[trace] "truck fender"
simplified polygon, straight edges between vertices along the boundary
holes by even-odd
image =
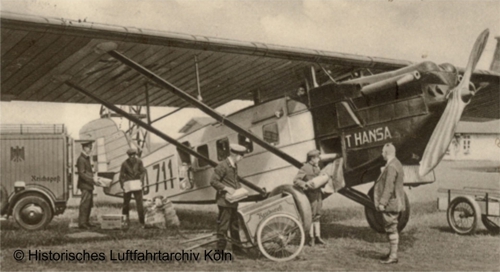
[[[42,188],[33,187],[29,187],[17,193],[12,194],[9,198],[9,202],[8,215],[11,215],[14,207],[15,203],[25,195],[27,194],[34,193],[38,194],[45,198],[49,203],[51,207],[53,212],[55,212],[56,208],[55,203],[51,194]]]

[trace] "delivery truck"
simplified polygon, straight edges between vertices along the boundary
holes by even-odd
[[[70,192],[70,188],[74,175],[74,158],[73,154],[74,140],[66,133],[65,126],[61,125],[0,125],[0,146],[1,166],[0,170],[1,200],[0,212],[4,218],[12,215],[21,227],[28,230],[38,230],[48,225],[54,216],[61,214],[65,211]]]

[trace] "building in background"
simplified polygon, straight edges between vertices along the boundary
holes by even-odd
[[[454,139],[452,141],[444,158],[446,160],[477,160],[500,161],[500,120],[490,120],[492,121],[480,122],[459,122]]]

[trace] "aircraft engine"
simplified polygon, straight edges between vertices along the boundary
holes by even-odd
[[[486,44],[489,33],[488,28],[480,34],[475,43],[469,58],[467,66],[461,81],[458,86],[449,91],[447,95],[447,104],[445,109],[425,148],[423,156],[420,162],[419,175],[424,176],[434,169],[444,156],[455,133],[456,127],[460,119],[465,107],[470,101],[471,97],[475,94],[475,87],[473,92],[469,88],[471,84],[470,78],[478,62]]]

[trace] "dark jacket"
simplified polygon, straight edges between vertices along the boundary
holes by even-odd
[[[316,177],[320,174],[320,168],[317,166],[315,166],[310,163],[305,163],[299,171],[295,177],[293,183],[300,188],[305,185],[306,182]]]
[[[231,203],[225,199],[226,192],[222,190],[226,186],[230,187],[234,189],[238,189],[242,187],[238,180],[237,170],[237,166],[233,167],[229,161],[229,159],[225,159],[214,168],[214,172],[211,179],[210,184],[217,190],[216,197],[216,201],[217,205],[224,207],[238,207],[238,202]]]
[[[405,210],[405,203],[403,183],[404,183],[404,173],[402,165],[398,159],[394,158],[389,163],[381,174],[379,178],[376,182],[374,186],[374,203],[376,208],[380,205],[385,206],[385,211],[390,212],[400,212]]]
[[[80,189],[93,191],[94,190],[94,186],[93,171],[92,166],[90,162],[90,157],[83,153],[82,153],[78,159],[77,160],[78,182],[78,188]]]
[[[143,165],[143,163],[139,158],[135,158],[134,162],[129,158],[123,162],[121,166],[121,168],[119,180],[121,185],[123,186],[123,183],[130,180],[136,180],[138,179],[142,181],[146,173],[146,169]]]

